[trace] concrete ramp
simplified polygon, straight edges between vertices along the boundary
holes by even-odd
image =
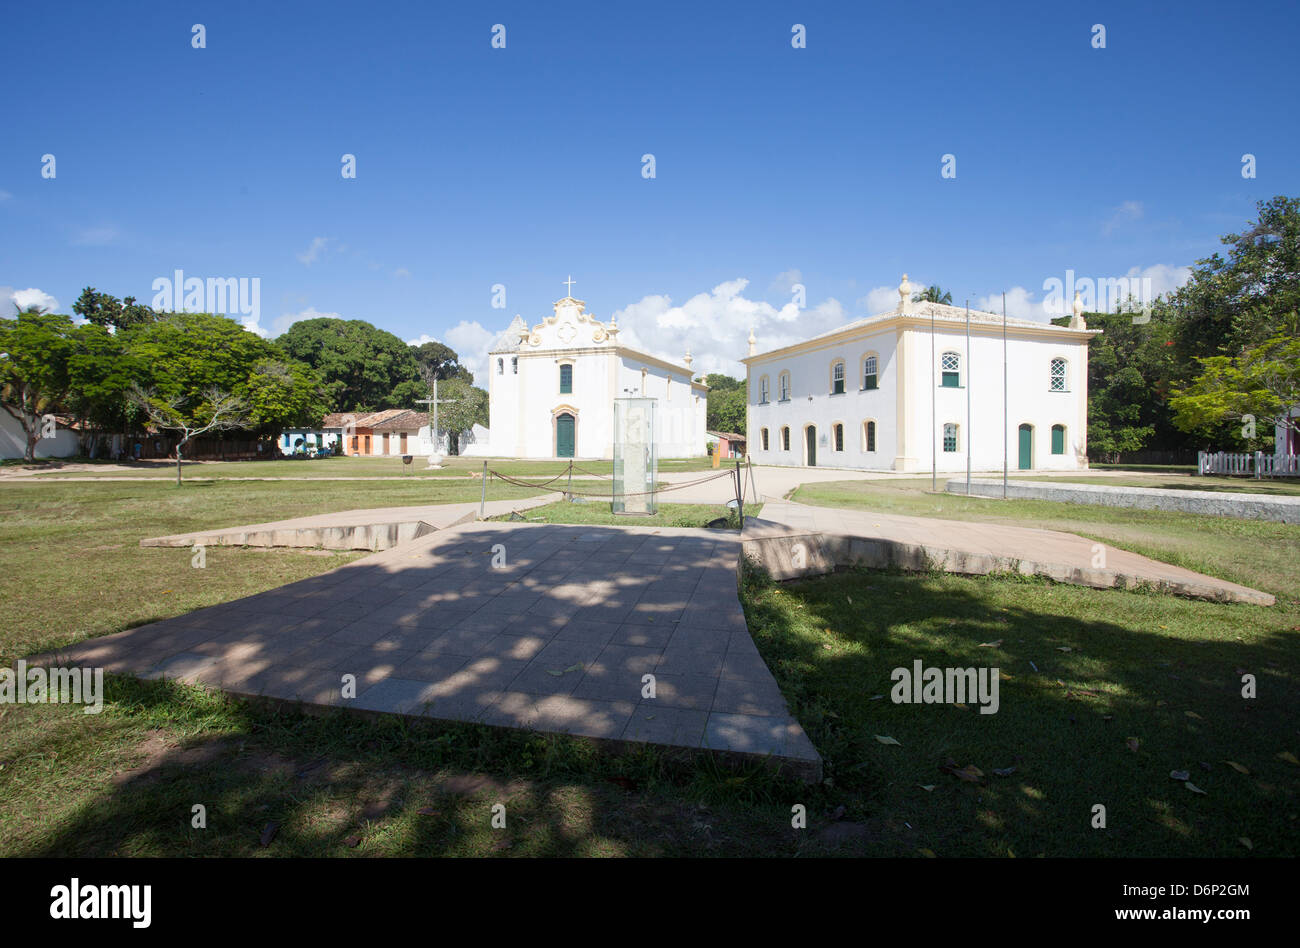
[[[1061,531],[811,506],[785,501],[765,503],[762,521],[748,518],[742,536],[744,554],[780,580],[828,573],[837,565],[860,565],[874,568],[933,569],[968,575],[1008,572],[1042,576],[1058,582],[1102,588],[1136,588],[1144,586],[1187,597],[1270,606],[1276,601],[1273,595]]]
[[[476,520],[481,506],[477,503],[451,504],[354,510],[255,524],[142,539],[141,547],[239,546],[262,547],[309,548],[379,552],[438,531]],[[552,502],[559,495],[549,495],[545,497],[493,502],[486,503],[485,516],[492,517]]]

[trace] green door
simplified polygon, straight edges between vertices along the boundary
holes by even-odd
[[[556,457],[575,457],[575,419],[571,414],[563,413],[556,418]]]
[[[807,466],[816,466],[816,428],[810,425],[805,431],[806,440],[807,462]]]
[[[1019,428],[1019,469],[1026,470],[1032,469],[1032,452],[1033,432],[1032,425],[1022,424]]]

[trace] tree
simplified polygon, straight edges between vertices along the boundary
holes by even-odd
[[[438,387],[438,432],[449,432],[449,451],[453,454],[459,454],[459,434],[472,428],[474,424],[486,425],[488,421],[488,393],[469,384],[460,378],[453,378],[446,381],[440,381]]]
[[[720,374],[711,374],[706,377],[706,383],[709,387],[706,405],[706,428],[713,431],[744,434],[746,429],[747,395],[745,381]]]
[[[922,291],[914,294],[912,298],[912,302],[921,302],[926,301],[949,305],[953,304],[951,293],[934,284],[929,286]]]
[[[1172,301],[1178,313],[1178,329],[1175,347],[1189,377],[1198,371],[1197,358],[1240,354],[1243,350],[1280,335],[1300,335],[1296,311],[1300,310],[1300,198],[1275,197],[1257,204],[1258,219],[1242,233],[1223,236],[1220,241],[1230,248],[1226,259],[1217,253],[1199,262],[1188,283],[1175,293]]]
[[[136,404],[156,428],[178,432],[182,436],[176,445],[177,486],[182,486],[182,461],[183,449],[191,439],[210,431],[243,428],[247,423],[247,407],[242,399],[213,386],[206,389],[190,410],[185,407],[190,400],[179,396],[161,397],[136,385],[132,387],[129,398]]]
[[[127,297],[121,301],[107,293],[102,293],[91,287],[86,287],[73,306],[73,312],[96,325],[104,327],[111,326],[119,329],[142,325],[156,319],[156,313],[148,307],[137,303],[134,297]]]
[[[1285,335],[1278,335],[1246,350],[1239,357],[1219,356],[1198,359],[1203,371],[1191,383],[1177,392],[1171,402],[1178,425],[1188,431],[1204,430],[1207,426],[1225,421],[1243,422],[1241,437],[1249,443],[1256,435],[1257,426],[1280,426],[1291,431],[1300,431],[1300,419],[1291,415],[1292,408],[1300,403],[1300,339]]]
[[[0,319],[0,407],[19,422],[25,437],[24,461],[35,461],[35,447],[48,426],[42,416],[56,408],[68,390],[68,357],[72,347],[70,340],[74,327],[70,316],[46,313],[40,306],[18,311],[14,319]]]
[[[409,406],[425,395],[427,387],[422,379],[412,347],[394,335],[363,321],[324,317],[296,322],[276,342],[286,355],[312,367],[321,377],[329,411],[358,412]]]
[[[411,348],[422,378],[429,385],[435,377],[439,382],[455,378],[461,379],[472,386],[474,379],[473,374],[459,362],[459,356],[452,348],[435,341],[431,341]]]
[[[71,351],[68,357],[68,383],[67,406],[83,423],[83,449],[90,457],[95,457],[99,438],[108,431],[121,431],[125,437],[132,421],[139,415],[128,397],[132,383],[143,375],[144,368],[134,354],[128,350],[123,333],[113,334],[103,325],[87,323],[73,329]]]
[[[248,405],[248,419],[251,427],[265,431],[277,431],[287,427],[307,426],[314,427],[328,411],[322,384],[315,372],[302,363],[280,358],[264,358],[256,364],[246,383],[246,397]]]

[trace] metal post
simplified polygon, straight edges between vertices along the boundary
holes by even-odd
[[[571,459],[568,466],[568,498],[571,502],[573,498],[572,489],[573,463]]]
[[[932,492],[937,491],[937,439],[936,393],[935,389],[937,384],[936,374],[935,331],[935,317],[933,307],[931,313],[931,377],[932,429]]]
[[[735,471],[737,506],[740,525],[743,529],[743,484],[740,469],[740,459],[736,458]]]
[[[1002,295],[1003,309],[1003,352],[1004,386],[1004,421],[1003,425],[1004,441],[1004,456],[1003,499],[1007,500],[1008,480],[1008,375],[1007,350],[1007,332],[1005,291]]]
[[[486,487],[488,475],[487,461],[485,460],[483,464],[480,515],[480,520],[485,519]]]
[[[971,468],[972,448],[971,413],[971,390],[972,386],[971,373],[970,344],[970,326],[969,299],[966,303],[966,370],[967,430],[966,434],[967,462],[966,495],[971,496]]]

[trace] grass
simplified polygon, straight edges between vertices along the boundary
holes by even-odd
[[[428,470],[426,458],[416,457],[410,466],[403,464],[400,456],[384,457],[330,457],[313,460],[285,459],[258,461],[211,461],[183,462],[184,479],[312,478],[352,478],[403,477],[440,479],[466,478],[469,474],[481,472],[485,460],[489,469],[518,477],[551,477],[569,470],[569,461],[540,459],[530,460],[460,457],[444,458],[441,470]],[[60,461],[39,461],[33,465],[14,463],[8,466],[41,471],[40,478],[81,479],[106,477],[175,478],[175,462],[162,460],[139,461],[121,465],[129,470],[119,470],[107,463],[70,459],[69,463],[89,464],[106,467],[101,471],[65,471]],[[710,469],[709,458],[661,459],[658,469],[662,472],[704,471]],[[612,473],[612,460],[576,460],[574,464],[575,474],[585,472],[607,476]]]
[[[728,529],[739,529],[739,519],[736,512],[721,505],[695,504],[661,504],[653,516],[613,514],[609,501],[593,501],[574,503],[563,501],[530,509],[522,514],[527,522],[575,524],[592,524],[641,527],[646,526],[683,528],[703,528],[716,519],[728,518]],[[745,516],[757,516],[761,510],[762,504],[746,504]],[[491,519],[508,520],[508,515]]]
[[[684,765],[652,747],[616,757],[582,740],[477,727],[276,711],[176,683],[111,676],[103,714],[50,705],[0,705],[0,856],[124,855],[361,856],[377,855],[790,856],[829,853],[882,856],[1297,856],[1300,767],[1277,756],[1300,751],[1294,708],[1300,604],[1294,598],[1295,526],[1129,511],[1036,502],[1005,504],[928,494],[898,482],[866,482],[867,494],[832,494],[847,503],[965,519],[982,516],[1123,535],[1134,544],[1178,551],[1194,569],[1223,571],[1281,596],[1271,609],[1066,586],[1026,578],[849,572],[782,586],[747,571],[740,589],[752,633],[797,716],[826,760],[827,784],[808,788],[755,768],[732,772],[707,761]],[[344,558],[220,548],[208,551],[207,570],[189,568],[189,550],[139,549],[139,537],[330,510],[476,499],[476,486],[412,482],[211,482],[182,488],[151,484],[0,484],[0,593],[7,606],[0,665],[18,656],[254,592],[332,568]],[[890,672],[919,658],[928,666],[998,666],[1007,675],[994,716],[944,705],[896,705],[889,700]],[[548,517],[612,516],[603,504],[556,504]],[[939,769],[948,759],[983,770],[983,784],[965,783]],[[1242,700],[1239,669],[1258,676],[1259,698]],[[507,805],[507,830],[490,830],[490,806]],[[809,830],[791,829],[790,806],[807,806]],[[208,830],[190,827],[195,803],[207,806]],[[1108,829],[1089,826],[1095,804],[1107,806]],[[1168,778],[1184,768],[1203,796]]]
[[[1293,699],[1299,682],[1295,602],[1276,610],[1184,600],[1166,596],[1064,586],[1020,578],[845,572],[783,587],[750,575],[744,597],[750,631],[801,722],[824,757],[827,774],[850,818],[872,828],[881,841],[866,848],[876,854],[929,851],[940,856],[1294,856],[1300,853],[1300,766],[1277,755],[1300,753]],[[895,704],[891,699],[893,668],[910,669],[918,658],[927,667],[997,667],[1001,670],[1000,709],[990,716],[949,704]],[[967,783],[940,769],[949,761],[984,773],[979,783]],[[1258,676],[1259,698],[1242,699],[1241,673]],[[1107,829],[1092,829],[1093,806],[1106,807]],[[1202,796],[1169,777],[1185,769]]]
[[[358,554],[209,547],[204,570],[192,568],[189,548],[140,548],[142,538],[359,508],[478,501],[480,484],[412,482],[197,482],[178,488],[170,483],[0,483],[0,601],[5,602],[5,621],[0,637],[0,663],[10,663],[21,656],[253,594],[330,570]],[[527,497],[542,493],[493,482],[488,489],[491,500]]]

